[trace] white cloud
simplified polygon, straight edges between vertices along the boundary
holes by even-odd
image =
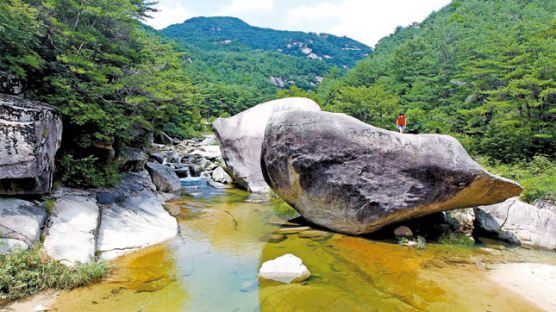
[[[274,6],[274,0],[258,0],[254,1],[250,0],[234,0],[227,5],[226,5],[219,10],[216,15],[229,16],[238,16],[256,11],[269,12],[273,10]]]
[[[424,0],[420,1],[410,0],[343,0],[338,3],[322,2],[314,6],[302,5],[288,9],[286,21],[288,29],[292,26],[299,28],[303,27],[305,31],[326,32],[341,36],[346,35],[369,45],[374,46],[379,39],[393,32],[397,26],[406,26],[415,21],[421,21],[434,10],[438,10],[448,4],[451,0]],[[313,25],[322,25],[327,24],[326,29],[311,29]]]
[[[158,4],[155,7],[160,11],[152,14],[153,18],[145,22],[156,29],[161,29],[166,27],[172,24],[183,23],[187,19],[196,16],[193,12],[190,11],[181,4],[179,0],[159,0]]]

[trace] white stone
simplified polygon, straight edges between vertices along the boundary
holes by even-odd
[[[15,239],[25,242],[28,245],[32,245],[39,241],[40,237],[40,230],[46,218],[47,214],[44,207],[35,204],[31,202],[14,198],[0,198],[0,237]]]
[[[521,201],[517,197],[513,197],[501,203],[487,206],[482,206],[476,209],[475,214],[481,228],[488,232],[495,233],[501,239],[525,245],[534,246],[550,249],[556,249],[556,214],[554,208],[545,209],[534,206]]]
[[[202,149],[195,150],[190,153],[192,154],[196,154],[208,159],[213,160],[218,159],[221,155],[220,147],[217,145],[206,145],[208,146],[203,146]]]
[[[53,213],[48,222],[49,224],[43,247],[48,255],[66,265],[72,266],[78,262],[83,263],[89,262],[94,259],[95,251],[95,233],[98,227],[99,215],[99,209],[94,198],[82,195],[66,194],[56,200],[54,204]]]
[[[9,253],[13,250],[16,249],[20,249],[25,250],[29,248],[29,246],[24,242],[20,240],[14,239],[12,239],[0,238],[0,254],[4,254],[4,255]]]
[[[98,237],[97,245],[102,259],[108,260],[141,248],[163,242],[176,236],[178,230],[177,221],[162,206],[155,193],[150,190],[144,190],[138,193],[132,194],[123,202],[118,204],[114,203],[108,207],[103,208],[101,224]]]
[[[213,128],[218,138],[223,157],[227,171],[236,183],[251,192],[269,192],[270,189],[264,180],[260,164],[261,148],[266,126],[270,117],[280,112],[289,111],[320,111],[321,109],[319,105],[311,99],[296,97],[291,97],[271,101],[259,104],[229,118],[218,118],[213,123]]]
[[[232,183],[232,179],[226,172],[222,167],[219,167],[213,171],[212,174],[212,179],[217,182],[226,184],[230,184]]]
[[[310,277],[310,272],[304,264],[303,266],[302,260],[292,254],[286,254],[273,260],[270,260],[263,263],[259,271],[259,277],[285,283],[300,282]]]

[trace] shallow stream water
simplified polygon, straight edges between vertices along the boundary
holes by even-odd
[[[167,203],[166,208],[179,219],[180,233],[176,239],[120,258],[113,263],[114,269],[112,275],[101,283],[62,293],[54,307],[58,311],[318,311],[539,311],[538,307],[521,296],[501,286],[487,277],[490,264],[511,262],[535,262],[556,264],[555,253],[519,248],[509,248],[496,244],[470,248],[431,244],[421,251],[386,241],[379,241],[333,233],[300,234],[290,228],[296,226],[285,221],[296,213],[280,200],[247,193],[237,189],[218,189],[208,186],[204,180],[198,178],[183,181],[188,195]],[[256,279],[261,263],[290,252],[301,259],[313,275],[302,283],[286,284]]]

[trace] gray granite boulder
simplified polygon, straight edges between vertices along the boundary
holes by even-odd
[[[148,162],[146,167],[151,177],[154,184],[159,191],[172,193],[181,190],[182,187],[179,178],[173,169],[167,166],[160,164],[152,162]]]
[[[43,248],[48,255],[66,265],[73,265],[78,262],[83,263],[89,262],[94,258],[96,249],[96,235],[100,214],[96,200],[91,194],[83,193],[66,193],[58,197],[55,201],[52,214],[48,221],[48,225],[44,242]]]
[[[147,154],[143,150],[136,148],[131,148],[122,151],[119,156],[117,160],[120,164],[120,169],[124,171],[138,171],[143,170],[146,164],[148,159]]]
[[[0,238],[0,254],[6,255],[13,251],[17,249],[24,250],[28,249],[29,247],[26,243],[20,240],[14,239],[4,238]]]
[[[22,247],[35,245],[39,240],[42,227],[47,215],[44,205],[29,201],[13,198],[0,198],[0,237],[4,239],[7,247],[18,245]]]
[[[0,94],[0,147],[0,193],[9,195],[22,194],[42,194],[47,193],[51,190],[54,167],[54,156],[61,143],[62,127],[61,117],[55,108],[43,103],[26,100],[17,97],[4,94]]]
[[[212,179],[217,182],[220,183],[226,184],[230,184],[233,182],[232,179],[226,172],[222,167],[218,167],[218,168],[214,170],[211,174]]]
[[[550,249],[556,249],[556,206],[539,207],[525,203],[515,197],[498,204],[475,208],[476,224],[478,234],[492,237],[509,242],[509,243],[540,247]]]
[[[261,146],[267,121],[273,115],[279,112],[296,110],[297,111],[321,111],[319,105],[312,100],[307,98],[285,98],[259,104],[232,117],[226,118],[218,118],[213,123],[213,128],[217,136],[225,165],[226,169],[236,184],[252,192],[268,192],[268,186],[265,182],[261,173],[260,160]]]
[[[517,183],[488,173],[470,157],[458,141],[451,136],[427,134],[418,135],[403,134],[374,127],[346,115],[323,112],[299,111],[276,114],[268,122],[262,146],[261,165],[265,180],[280,197],[291,205],[304,217],[312,222],[336,231],[353,234],[370,233],[392,223],[447,210],[497,203],[519,194],[522,189]]]
[[[112,196],[110,201],[106,198],[102,201],[108,204],[102,207],[102,214],[97,243],[97,248],[102,259],[108,260],[144,247],[163,242],[176,236],[178,230],[177,221],[163,207],[157,195],[156,190],[150,179],[149,174],[145,171],[130,173],[123,178],[122,183],[115,187],[115,194],[125,194]]]

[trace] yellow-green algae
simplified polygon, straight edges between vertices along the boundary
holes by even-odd
[[[488,246],[497,248],[469,248],[432,244],[428,244],[426,250],[420,251],[390,242],[383,242],[333,233],[322,235],[293,233],[284,235],[286,239],[271,243],[267,239],[281,228],[277,221],[295,215],[294,211],[279,200],[231,189],[225,195],[181,198],[167,203],[167,207],[179,220],[180,236],[171,242],[146,249],[119,259],[113,263],[116,268],[110,278],[99,284],[63,293],[54,308],[58,311],[493,311],[539,311],[533,303],[489,280],[486,275],[490,263],[529,261],[556,264],[556,258],[553,253],[518,248],[510,249],[496,245]],[[303,283],[288,285],[256,278],[261,263],[290,252],[301,258],[313,275]]]

